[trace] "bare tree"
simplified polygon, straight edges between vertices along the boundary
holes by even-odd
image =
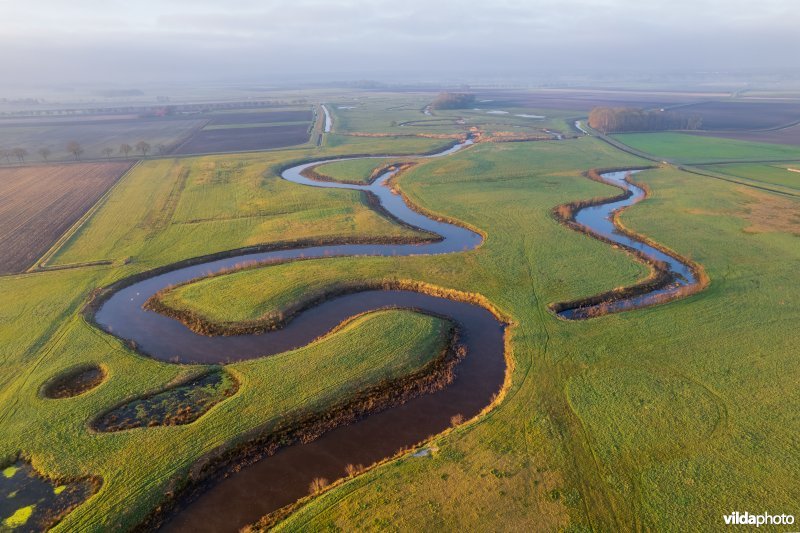
[[[156,149],[159,155],[164,155],[168,152],[168,147],[164,144],[160,143],[156,145]]]
[[[4,158],[6,159],[6,163],[10,163],[10,156],[11,154],[9,150],[4,149],[0,149],[0,157]]]
[[[102,149],[101,152],[108,160],[114,151],[113,148],[110,147],[106,147]]]
[[[144,141],[141,141],[136,144],[136,149],[146,158],[147,154],[151,149],[151,145]]]
[[[66,145],[66,150],[73,155],[76,161],[78,160],[80,156],[84,151],[80,144],[76,141],[71,141]]]
[[[28,151],[24,148],[13,148],[12,151],[13,155],[17,158],[19,162],[24,162],[25,158],[28,154]]]
[[[129,153],[133,150],[133,147],[126,143],[122,143],[119,148],[119,152],[123,154],[127,158]]]
[[[52,152],[50,148],[44,147],[42,148],[41,148],[37,151],[38,153],[44,161],[48,161],[48,159]]]

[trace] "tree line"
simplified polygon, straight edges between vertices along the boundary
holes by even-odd
[[[112,155],[116,152],[126,158],[133,152],[137,152],[146,158],[148,154],[152,152],[153,148],[150,144],[144,141],[140,141],[133,146],[126,143],[121,144],[116,150],[111,147],[105,147],[100,152],[106,159],[110,159]],[[7,164],[11,163],[14,157],[18,163],[24,163],[30,154],[28,150],[24,148],[14,148],[10,149],[0,149],[0,159],[4,159]],[[64,150],[72,156],[76,161],[79,160],[85,151],[81,144],[76,141],[69,141],[65,146]],[[53,153],[53,150],[47,147],[42,147],[36,151],[42,161],[47,162]],[[163,144],[157,144],[155,148],[159,155],[165,155],[168,151],[168,147]]]
[[[470,107],[475,103],[475,95],[466,93],[457,93],[443,92],[436,97],[431,104],[431,107],[435,109],[456,109]]]
[[[589,118],[589,126],[604,133],[615,133],[624,132],[678,130],[695,130],[701,127],[703,121],[700,117],[662,110],[648,110],[632,108],[594,107],[590,113]]]

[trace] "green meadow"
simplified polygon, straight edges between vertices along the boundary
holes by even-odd
[[[732,176],[773,185],[778,185],[793,189],[800,189],[800,163],[795,164],[789,163],[775,164],[737,164],[709,165],[702,168]],[[795,169],[795,171],[788,170],[791,168]]]
[[[390,159],[379,159],[359,159],[340,161],[329,163],[316,167],[317,172],[336,181],[346,181],[368,183],[370,179],[373,170],[394,162],[400,162],[402,158]]]
[[[668,133],[634,133],[612,135],[615,139],[636,149],[666,160],[689,164],[740,161],[800,160],[800,147],[767,143],[762,143],[694,135],[683,133],[666,132]]]
[[[406,455],[349,480],[307,502],[277,527],[285,531],[330,530],[676,530],[690,517],[693,530],[720,530],[723,514],[736,510],[791,512],[800,500],[797,403],[800,296],[795,265],[800,261],[798,201],[665,167],[637,174],[653,194],[621,215],[625,224],[705,266],[711,286],[689,298],[654,307],[577,322],[558,320],[546,306],[633,283],[647,275],[647,269],[622,251],[561,226],[550,216],[552,207],[572,200],[618,194],[617,189],[581,177],[588,168],[648,164],[594,138],[559,141],[479,144],[450,156],[422,161],[401,176],[398,186],[414,205],[481,229],[487,240],[478,250],[441,256],[330,258],[251,268],[178,287],[164,295],[164,302],[218,321],[254,320],[347,282],[405,279],[482,295],[514,322],[508,331],[509,384],[494,410],[433,439],[432,456]],[[199,370],[150,360],[87,323],[80,311],[93,290],[132,274],[183,259],[244,246],[297,239],[412,238],[417,234],[374,213],[357,192],[300,187],[277,178],[277,170],[290,162],[350,153],[404,153],[443,145],[443,139],[354,137],[332,134],[321,148],[145,161],[126,176],[94,214],[53,255],[50,265],[72,265],[107,259],[112,264],[0,277],[5,303],[0,310],[0,425],[0,456],[10,461],[22,453],[42,472],[54,476],[101,475],[102,489],[55,527],[60,531],[103,531],[137,525],[201,456],[255,428],[271,428],[281,414],[321,409],[383,379],[409,374],[439,352],[447,321],[410,311],[390,310],[360,316],[335,333],[296,351],[226,366],[241,387],[192,424],[97,434],[88,429],[89,420],[120,402],[149,393]],[[75,398],[51,401],[40,396],[41,385],[59,373],[88,362],[102,365],[108,376],[100,386]],[[362,180],[371,162],[326,164],[336,179]],[[708,139],[677,134],[654,134],[663,141],[641,140],[656,149]],[[406,108],[372,120],[390,122],[406,114],[422,117],[416,100],[393,100]],[[336,127],[362,127],[354,118]],[[701,153],[687,147],[687,160]]]

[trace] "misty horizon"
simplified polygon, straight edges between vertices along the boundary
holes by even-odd
[[[5,87],[65,84],[131,84],[235,81],[278,84],[290,82],[371,79],[388,82],[410,77],[416,80],[520,79],[539,80],[549,75],[597,75],[604,72],[660,73],[718,71],[797,71],[794,37],[800,6],[784,0],[771,0],[759,3],[718,1],[637,3],[627,1],[577,0],[480,4],[468,2],[356,2],[274,1],[265,3],[237,0],[221,6],[209,1],[190,2],[183,0],[132,3],[83,1],[63,5],[52,0],[33,3],[2,2],[5,17],[0,21]]]

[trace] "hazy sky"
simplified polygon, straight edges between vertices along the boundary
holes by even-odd
[[[0,83],[103,81],[121,83],[188,80],[259,80],[266,83],[305,74],[323,79],[386,78],[390,72],[418,73],[419,77],[520,73],[521,77],[548,69],[681,69],[798,68],[800,0],[373,0],[224,0],[0,0],[0,57],[3,71]]]

